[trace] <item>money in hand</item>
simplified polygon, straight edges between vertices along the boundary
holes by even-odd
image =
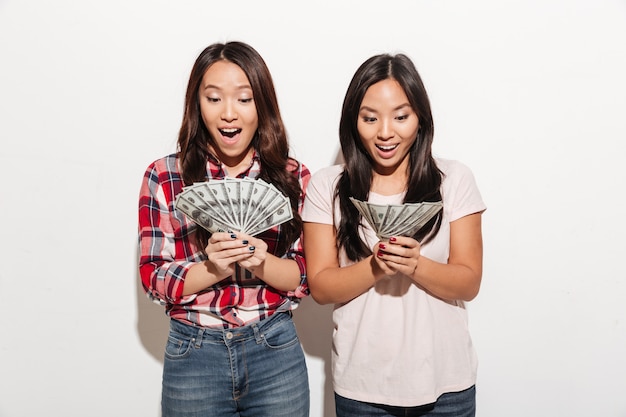
[[[245,178],[227,178],[196,183],[185,187],[175,200],[175,207],[200,226],[213,233],[221,230],[239,231],[254,236],[293,218],[290,200],[274,186],[260,179]]]
[[[442,202],[403,203],[399,205],[383,205],[366,202],[350,197],[350,199],[362,216],[375,232],[379,239],[385,240],[392,236],[413,236],[437,214],[443,207]]]

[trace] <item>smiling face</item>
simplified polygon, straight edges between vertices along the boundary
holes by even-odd
[[[419,126],[419,120],[400,84],[395,79],[386,79],[370,86],[364,96],[358,113],[357,129],[362,142],[372,159],[375,172],[382,175],[391,175],[395,173],[406,175],[408,164],[408,153],[416,139]]]
[[[258,115],[250,83],[244,71],[236,64],[226,61],[218,61],[211,65],[207,70],[204,75],[198,92],[199,96],[202,119],[212,139],[211,151],[230,169],[228,174],[235,176],[248,165],[253,151],[251,144],[258,127]]]

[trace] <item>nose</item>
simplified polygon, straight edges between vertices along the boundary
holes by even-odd
[[[387,140],[393,137],[394,136],[394,132],[393,127],[391,121],[384,119],[380,121],[378,133],[378,138],[383,140]]]
[[[224,105],[222,109],[221,118],[226,121],[231,121],[237,119],[238,117],[236,110],[235,105],[232,100],[224,100]]]

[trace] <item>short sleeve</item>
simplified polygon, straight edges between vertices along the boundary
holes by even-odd
[[[482,212],[487,209],[477,185],[473,174],[469,167],[458,161],[450,160],[438,159],[437,162],[444,175],[442,187],[442,191],[444,202],[444,207],[448,212],[448,217],[451,222],[471,214]]]
[[[308,185],[302,214],[302,218],[304,222],[327,224],[333,224],[333,198],[336,184],[339,176],[343,171],[343,165],[335,165],[320,170],[313,174]]]

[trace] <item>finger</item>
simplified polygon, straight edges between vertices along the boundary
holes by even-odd
[[[239,260],[254,255],[257,247],[250,245],[240,245],[234,248],[226,249],[219,252],[223,258],[231,260],[235,259]]]
[[[247,246],[254,246],[246,239],[239,239],[233,238],[229,236],[229,240],[213,242],[209,242],[206,249],[207,253],[210,252],[218,252],[233,249],[238,249]]]
[[[248,241],[249,241],[250,245],[255,246],[256,250],[257,253],[268,250],[267,249],[267,244],[264,240],[251,236],[247,235],[242,235],[241,238],[245,237]]]
[[[396,240],[395,242],[385,243],[379,243],[379,251],[383,251],[384,253],[408,258],[419,258],[421,246],[417,241],[411,238],[407,238],[400,240]]]
[[[416,240],[410,237],[402,236],[393,236],[389,238],[389,244],[391,245],[395,245],[404,247],[409,248],[414,248],[419,246],[419,242]]]
[[[384,256],[382,252],[378,252],[374,259],[378,268],[386,275],[391,275],[395,273],[395,271],[389,267],[389,266],[382,257]]]
[[[238,237],[236,232],[229,231],[227,232],[216,232],[212,234],[210,238],[208,243],[217,243],[225,241],[230,241],[234,240]]]

